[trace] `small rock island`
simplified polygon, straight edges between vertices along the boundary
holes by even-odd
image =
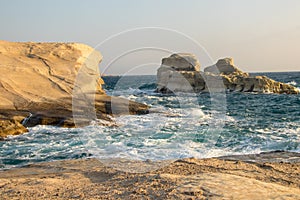
[[[195,56],[195,55],[187,53],[178,53],[162,59],[162,63],[157,73],[157,87],[156,91],[162,93],[187,92],[194,92],[198,93],[205,92],[214,91],[222,89],[227,92],[245,92],[266,93],[289,94],[299,94],[299,90],[294,86],[284,83],[278,82],[265,76],[252,76],[247,73],[242,71],[234,65],[233,58],[227,58],[219,59],[216,64],[205,68],[203,73],[200,70],[200,63]],[[209,83],[213,83],[218,81],[222,84],[206,84]]]

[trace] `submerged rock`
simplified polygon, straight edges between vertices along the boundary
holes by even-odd
[[[289,94],[298,94],[299,90],[295,87],[284,83],[278,82],[265,76],[251,76],[247,73],[244,72],[235,66],[232,58],[227,58],[219,59],[216,64],[205,68],[203,73],[199,71],[200,67],[199,61],[195,59],[195,55],[183,53],[185,54],[174,54],[169,57],[162,60],[162,64],[157,73],[157,92],[163,93],[186,92],[205,92],[214,91],[247,92]],[[179,67],[183,60],[187,62],[191,61],[190,65],[184,63],[183,67]],[[194,68],[189,66],[194,66],[195,62],[199,68]],[[180,55],[184,55],[181,59]]]
[[[88,122],[96,117],[107,120],[111,119],[106,115],[115,114],[142,114],[148,112],[148,106],[119,98],[112,103],[110,97],[107,96],[102,88],[104,82],[100,76],[98,64],[102,59],[102,55],[97,51],[87,45],[76,43],[52,43],[14,42],[0,41],[0,129],[0,137],[12,134],[19,134],[26,131],[25,127],[39,124],[50,125],[56,125],[70,127],[74,127],[73,112],[75,107],[77,118],[88,118],[87,120],[83,119],[79,122]],[[95,116],[87,114],[95,112]],[[30,118],[24,119],[30,115]]]

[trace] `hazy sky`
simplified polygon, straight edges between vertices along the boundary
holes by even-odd
[[[175,30],[185,34],[197,41],[206,51],[214,61],[221,57],[232,56],[237,66],[246,71],[300,71],[299,57],[300,51],[300,0],[294,0],[197,0],[193,1],[171,0],[113,0],[109,1],[91,0],[53,0],[49,1],[33,0],[0,0],[0,22],[1,28],[0,39],[12,41],[38,41],[81,42],[95,47],[109,37],[120,32],[130,29],[142,27],[160,27]],[[162,31],[161,35],[159,31],[133,32],[127,35],[113,38],[108,42],[98,46],[105,59],[101,66],[101,70],[105,70],[107,63],[114,62],[106,72],[112,74],[121,74],[131,70],[129,66],[135,67],[143,65],[138,73],[155,73],[157,66],[148,63],[159,63],[162,56],[167,56],[170,52],[156,49],[167,49],[171,52],[181,51],[180,47],[184,46],[185,41],[177,37],[175,32]],[[123,56],[126,51],[131,51],[135,48],[143,48],[151,46],[158,48],[140,51]],[[141,41],[146,39],[145,43],[130,44],[136,42],[135,38]],[[119,55],[123,58],[114,61]],[[188,47],[181,50],[188,51]],[[196,54],[200,52],[190,52]]]

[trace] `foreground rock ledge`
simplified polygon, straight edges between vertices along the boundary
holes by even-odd
[[[299,94],[299,90],[293,86],[273,80],[265,76],[251,76],[247,73],[243,72],[239,68],[235,66],[232,58],[219,59],[216,64],[205,68],[203,73],[200,70],[200,63],[193,54],[183,53],[177,53],[179,54],[174,54],[167,58],[163,58],[161,66],[158,70],[157,75],[157,92],[163,93],[186,92],[194,92],[198,93],[203,92],[247,92],[266,93],[289,94]]]
[[[233,156],[220,158],[200,159],[189,158],[178,160],[169,165],[157,170],[144,173],[131,173],[119,171],[104,165],[99,161],[95,159],[85,159],[40,163],[0,172],[0,199],[6,200],[15,199],[121,199],[155,199],[159,200],[172,199],[268,199],[289,199],[291,200],[300,199],[300,156],[298,153],[280,152],[273,152],[256,155]],[[144,162],[135,161],[139,167],[143,166]]]
[[[45,125],[57,125],[65,127],[75,127],[72,112],[72,104],[75,98],[77,113],[81,125],[87,125],[90,119],[84,119],[86,113],[95,112],[98,119],[110,120],[108,115],[133,114],[144,114],[148,112],[148,106],[121,98],[113,97],[113,102],[111,97],[107,96],[101,86],[104,83],[100,76],[98,65],[102,58],[101,54],[90,47],[86,45],[77,43],[32,43],[34,42],[23,43],[0,41],[0,138],[9,135],[13,135],[23,133],[27,131],[26,127],[33,126],[40,124]],[[95,110],[91,110],[91,105],[88,104],[95,99]],[[77,96],[73,94],[77,91]]]

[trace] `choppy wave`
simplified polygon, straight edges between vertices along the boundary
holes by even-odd
[[[155,90],[157,85],[155,84],[157,83],[147,83],[145,84],[144,84],[138,87],[139,89],[144,90]]]
[[[23,165],[30,163],[67,159],[71,159],[84,157],[89,156],[89,154],[84,147],[75,129],[61,128],[49,126],[38,126],[29,129],[29,132],[22,135],[8,137],[5,141],[0,142],[0,168],[8,168]]]
[[[293,80],[294,81],[287,82],[287,84],[295,86],[297,85],[297,82]]]
[[[214,103],[209,93],[200,95],[190,94],[163,95],[154,92],[155,86],[155,78],[130,77],[131,84],[121,84],[120,77],[111,80],[112,85],[106,85],[107,93],[145,103],[151,106],[150,115],[122,116],[115,118],[118,127],[104,127],[93,125],[76,129],[60,128],[48,126],[38,126],[30,129],[29,133],[23,135],[10,137],[4,141],[0,141],[0,168],[7,168],[37,162],[77,158],[91,156],[104,159],[115,158],[125,158],[133,160],[158,160],[175,159],[189,157],[204,158],[229,155],[259,153],[263,151],[284,150],[300,152],[300,95],[244,94],[239,93],[227,94],[225,102],[220,102],[224,105]],[[297,85],[300,81],[300,73],[289,73],[282,76],[275,74],[272,78],[284,82],[290,82]],[[219,109],[224,106],[225,110]]]

